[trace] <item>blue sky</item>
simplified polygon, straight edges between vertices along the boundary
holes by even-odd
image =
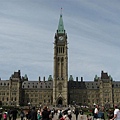
[[[112,76],[115,81],[120,80],[120,52],[119,54],[120,48],[120,0],[0,0],[0,62],[0,75],[1,79],[7,79],[16,71],[21,70],[21,75],[23,76],[27,73],[29,80],[38,80],[38,77],[41,76],[41,80],[45,75],[46,79],[47,79],[49,75],[53,74],[53,48],[54,36],[57,29],[60,15],[61,8],[62,6],[62,10],[64,26],[68,36],[68,41],[69,65],[69,69],[68,73],[73,75],[74,78],[79,77],[83,77],[85,81],[89,80],[93,81],[95,75],[100,76],[102,70]]]

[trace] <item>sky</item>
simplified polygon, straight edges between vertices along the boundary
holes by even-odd
[[[74,79],[83,77],[83,81],[93,81],[96,74],[99,78],[101,75],[101,71],[107,72],[116,82],[120,80],[120,43],[120,0],[0,0],[0,76],[2,80],[8,80],[13,73],[19,70],[21,71],[21,76],[27,75],[30,80],[38,80],[39,76],[40,76],[42,80],[45,75],[46,80],[50,74],[53,76],[53,57],[54,37],[57,30],[62,7],[62,12],[64,25],[68,38],[68,76],[73,75]]]

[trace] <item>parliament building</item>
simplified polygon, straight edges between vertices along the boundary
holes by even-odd
[[[41,79],[39,76],[37,81],[35,81],[29,80],[27,75],[22,76],[20,70],[17,71],[12,74],[8,80],[1,80],[0,78],[0,106],[25,106],[30,105],[34,106],[47,105],[52,105],[56,106],[61,105],[66,106],[70,104],[76,104],[86,106],[90,106],[94,104],[97,104],[107,106],[111,106],[111,107],[115,104],[116,104],[120,105],[120,81],[114,81],[111,76],[107,73],[103,71],[101,71],[101,73],[100,77],[96,75],[95,74],[94,80],[89,81],[85,81],[82,76],[80,79],[77,77],[74,79],[72,75],[68,76],[68,45],[67,34],[64,28],[63,19],[61,14],[59,19],[58,28],[56,31],[54,39],[54,51],[53,60],[54,64],[53,69],[53,75],[48,75],[50,76],[46,79],[45,77]]]

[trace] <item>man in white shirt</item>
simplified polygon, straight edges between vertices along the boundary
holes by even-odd
[[[120,111],[117,106],[118,105],[113,106],[115,107],[114,113],[114,117],[110,120],[120,120]]]
[[[98,118],[98,114],[99,110],[98,112],[99,107],[100,106],[96,105],[94,111],[94,118],[97,119]]]

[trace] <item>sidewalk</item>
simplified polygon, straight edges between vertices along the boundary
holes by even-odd
[[[87,120],[87,116],[85,115],[78,115],[78,120]],[[54,118],[51,120],[58,120],[58,115],[54,115]],[[76,120],[76,118],[75,114],[72,114],[72,120]],[[21,118],[17,118],[16,120],[21,120]],[[26,120],[26,118],[23,119]]]

